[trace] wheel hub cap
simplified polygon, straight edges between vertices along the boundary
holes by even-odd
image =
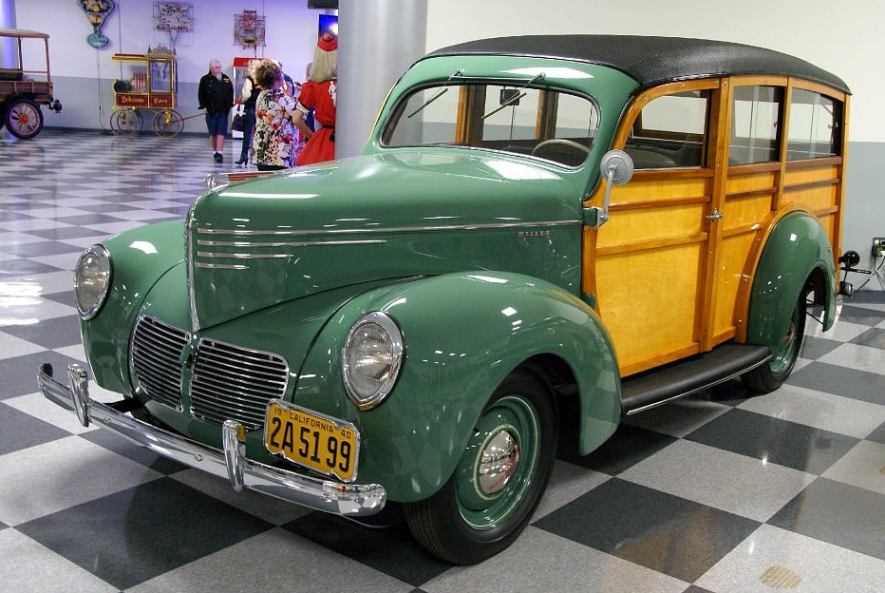
[[[518,467],[520,450],[518,440],[506,430],[500,430],[489,439],[485,448],[482,452],[477,471],[477,483],[482,493],[487,496],[493,495],[505,488]]]

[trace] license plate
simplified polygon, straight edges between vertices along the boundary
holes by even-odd
[[[264,438],[266,449],[273,454],[328,476],[334,476],[343,481],[348,482],[355,480],[359,448],[359,433],[353,424],[303,409],[279,400],[274,400],[267,406]]]

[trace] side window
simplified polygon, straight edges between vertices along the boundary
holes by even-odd
[[[743,86],[734,88],[732,127],[729,154],[730,165],[736,165],[779,161],[779,136],[781,105],[783,101],[783,89],[769,86]]]
[[[632,156],[636,169],[686,167],[700,167],[704,164],[710,106],[711,91],[689,91],[688,92],[665,96],[655,99],[645,106],[633,125],[633,132],[624,149]]]
[[[841,103],[815,92],[794,88],[791,101],[788,146],[788,160],[798,160],[833,156],[841,154],[841,131],[840,127],[842,108]]]

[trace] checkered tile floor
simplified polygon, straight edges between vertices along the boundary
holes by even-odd
[[[738,382],[639,416],[588,458],[561,453],[549,490],[529,527],[510,550],[478,566],[457,569],[437,562],[416,545],[403,525],[375,531],[248,493],[236,494],[223,482],[159,458],[104,431],[79,427],[74,417],[35,393],[38,362],[66,363],[84,359],[71,292],[71,271],[80,250],[101,238],[141,224],[183,216],[206,173],[230,167],[239,143],[229,143],[223,166],[213,164],[204,138],[182,137],[169,141],[148,137],[121,139],[94,134],[46,130],[30,143],[0,139],[0,582],[11,592],[336,591],[382,592],[584,591],[637,593],[768,592],[778,590],[825,593],[885,591],[885,297],[865,292],[843,308],[841,320],[830,333],[809,335],[798,368],[787,386],[767,396],[747,399]]]

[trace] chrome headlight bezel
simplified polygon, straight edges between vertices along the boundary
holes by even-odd
[[[360,410],[368,410],[382,403],[393,389],[397,381],[402,365],[404,346],[402,335],[396,323],[389,316],[382,312],[373,312],[362,316],[352,325],[347,335],[341,352],[343,381],[348,395]],[[379,335],[384,335],[390,359],[385,375],[378,387],[374,389],[367,389],[362,386],[355,375],[360,370],[352,364],[350,354],[361,345],[359,341],[363,338],[362,331],[370,325],[374,331],[380,330]]]
[[[113,268],[110,253],[104,245],[96,244],[84,251],[80,256],[75,267],[74,280],[75,303],[81,318],[86,321],[95,317],[101,309],[108,296],[112,282]],[[84,267],[89,257],[96,258],[99,263],[99,269],[96,276],[103,284],[99,291],[99,296],[91,303],[83,303],[80,290],[84,283],[86,273]]]

